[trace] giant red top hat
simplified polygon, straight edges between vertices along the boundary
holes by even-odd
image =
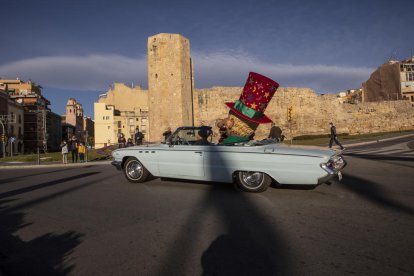
[[[264,76],[254,72],[250,72],[242,93],[239,99],[234,103],[225,103],[236,115],[249,121],[260,124],[270,123],[273,121],[267,117],[264,112],[268,104],[279,86],[278,83]]]

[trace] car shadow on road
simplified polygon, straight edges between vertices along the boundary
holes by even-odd
[[[276,189],[296,190],[313,190],[321,184],[315,185],[311,185],[293,184],[286,185],[276,184],[278,185],[273,184],[272,187]],[[328,184],[330,185],[329,182]]]
[[[388,193],[382,189],[380,185],[371,181],[357,177],[351,175],[345,174],[342,180],[339,184],[349,190],[361,196],[378,205],[403,213],[410,215],[414,215],[414,209],[399,202],[387,196]]]
[[[359,158],[373,160],[395,161],[410,161],[410,162],[414,161],[414,157],[406,156],[402,156],[382,155],[366,154],[350,153],[345,154],[345,155],[354,157]]]

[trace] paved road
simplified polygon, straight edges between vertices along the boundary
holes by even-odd
[[[411,143],[397,140],[391,144],[364,146],[360,155],[357,147],[347,150],[349,165],[345,170],[343,181],[315,187],[290,187],[272,188],[262,194],[248,194],[235,191],[229,184],[153,180],[144,184],[132,185],[124,180],[121,173],[107,165],[92,164],[80,167],[56,167],[33,169],[0,169],[0,267],[5,275],[251,275],[414,275],[414,234],[414,162],[402,153],[384,154],[374,153],[384,147]]]

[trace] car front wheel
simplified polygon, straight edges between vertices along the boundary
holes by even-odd
[[[149,174],[148,170],[144,167],[140,161],[133,157],[129,157],[126,161],[124,167],[124,173],[128,181],[134,183],[141,183],[145,181],[149,175]]]
[[[249,192],[253,192],[257,193],[260,192],[264,192],[268,188],[271,183],[271,178],[267,175],[266,174],[261,172],[245,171],[240,171],[236,173],[236,183],[238,187],[239,188],[244,191]]]

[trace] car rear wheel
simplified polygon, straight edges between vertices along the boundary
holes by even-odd
[[[261,172],[245,171],[240,171],[236,173],[236,183],[238,187],[239,188],[244,191],[249,192],[253,192],[257,193],[260,192],[264,192],[268,188],[271,183],[271,178],[267,175],[266,174]]]
[[[128,181],[134,183],[141,183],[145,181],[148,177],[149,175],[149,171],[143,166],[141,162],[134,157],[129,157],[126,161],[124,167],[124,173]]]

